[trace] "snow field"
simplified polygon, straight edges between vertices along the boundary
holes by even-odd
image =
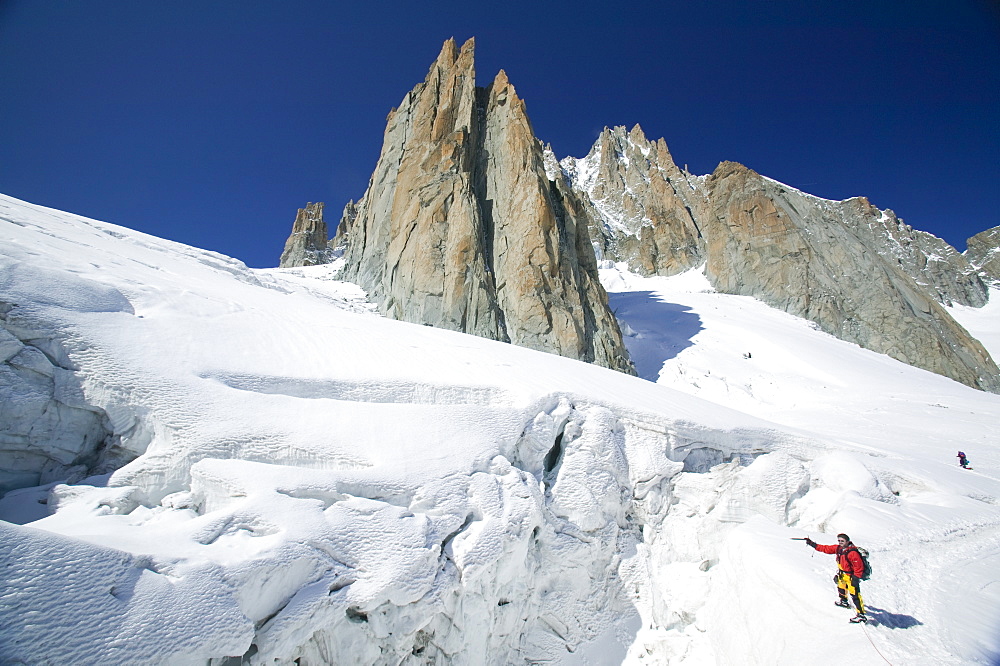
[[[601,275],[632,334],[628,342],[649,381],[508,345],[376,317],[362,302],[356,286],[335,282],[328,268],[251,271],[234,260],[83,218],[0,197],[0,301],[9,304],[4,329],[24,348],[29,328],[49,337],[45,357],[62,365],[70,400],[98,415],[124,466],[67,483],[67,477],[0,497],[0,562],[19,575],[0,580],[0,661],[99,663],[348,663],[772,664],[839,661],[943,664],[986,663],[1000,650],[999,454],[995,438],[1000,400],[831,338],[803,322],[748,299],[713,295],[696,273],[650,282],[609,267]],[[847,624],[851,612],[834,607],[833,557],[814,553],[790,536],[830,543],[841,530],[872,551],[875,576],[862,587],[875,622],[866,628]],[[956,468],[956,448],[969,452],[975,472]],[[20,402],[19,384],[0,384],[5,400]]]

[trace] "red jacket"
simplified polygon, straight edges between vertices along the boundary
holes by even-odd
[[[820,552],[837,555],[837,562],[840,570],[861,578],[864,572],[864,564],[862,559],[855,546],[851,545],[843,547],[836,545],[826,545],[816,544],[815,549]]]

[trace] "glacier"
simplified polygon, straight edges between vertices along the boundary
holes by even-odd
[[[333,280],[336,266],[250,270],[238,260],[0,195],[0,394],[2,398],[0,532],[0,662],[107,664],[754,664],[829,663],[992,664],[1000,655],[1000,398],[846,343],[751,298],[714,293],[698,270],[669,278],[643,278],[607,262],[601,273],[641,378],[519,347],[377,316],[357,286]],[[875,575],[862,588],[873,623],[859,628],[834,606],[833,561],[790,539],[808,536],[829,544],[841,530],[871,551]],[[1000,311],[955,311],[972,333],[996,331]],[[970,454],[973,472],[955,465],[958,448]]]

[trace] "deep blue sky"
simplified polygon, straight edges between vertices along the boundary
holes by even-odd
[[[254,267],[275,266],[297,209],[310,201],[325,201],[331,228],[347,200],[361,197],[379,154],[386,115],[422,79],[445,39],[477,37],[477,83],[487,85],[502,67],[526,104],[538,137],[552,144],[558,156],[585,156],[603,126],[640,124],[650,139],[664,137],[678,164],[709,174],[721,160],[739,161],[767,176],[833,200],[860,195],[964,250],[966,237],[1000,224],[1000,11],[997,0],[820,1],[550,2],[378,2],[147,0],[0,0],[0,192],[32,202],[92,217],[239,258]]]

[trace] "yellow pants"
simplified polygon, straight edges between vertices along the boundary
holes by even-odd
[[[851,575],[842,571],[835,576],[835,581],[837,585],[840,597],[843,601],[847,601],[849,595],[852,600],[856,609],[860,614],[865,614],[865,607],[860,593],[859,586],[853,585]]]

